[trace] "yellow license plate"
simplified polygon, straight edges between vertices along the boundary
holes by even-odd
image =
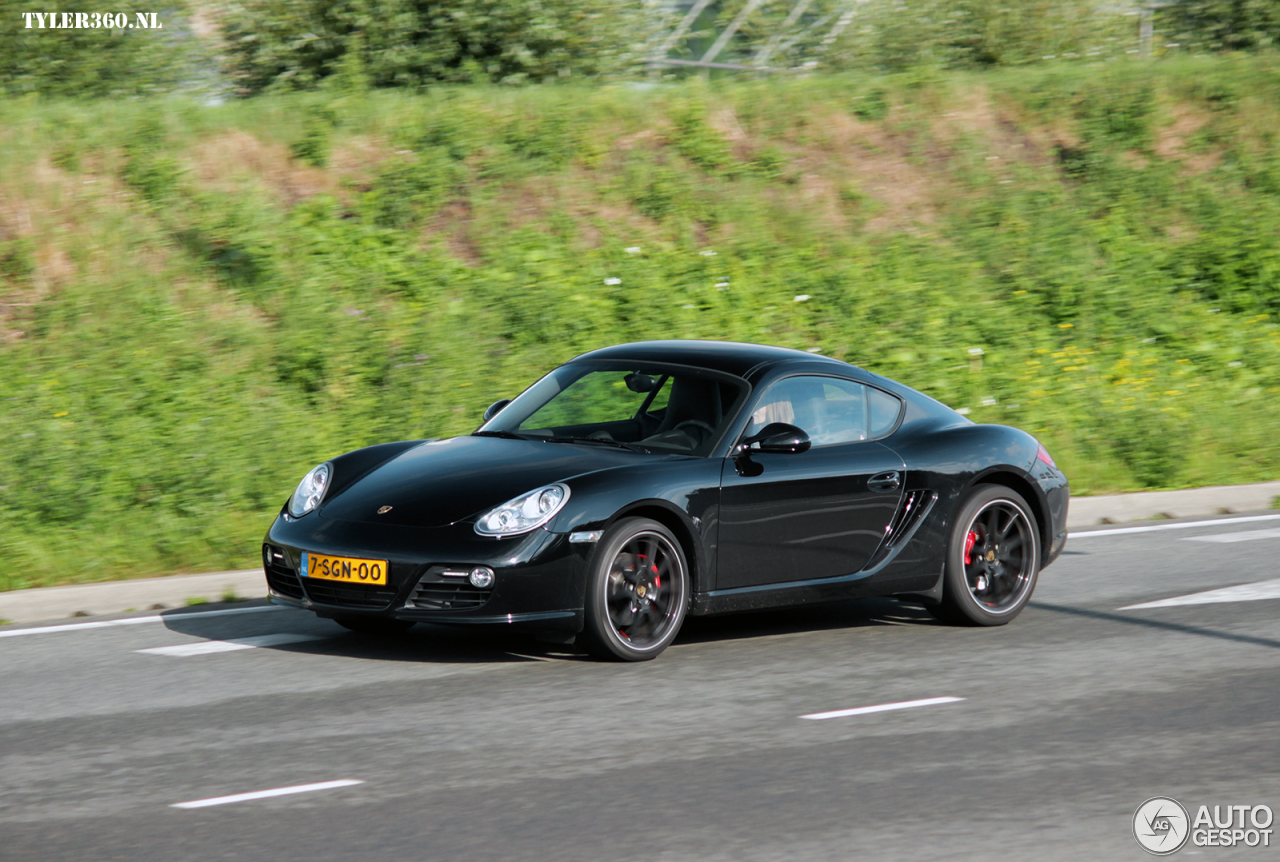
[[[353,583],[383,585],[387,584],[387,572],[388,566],[386,560],[374,560],[338,557],[303,552],[301,573],[303,577],[332,580]]]

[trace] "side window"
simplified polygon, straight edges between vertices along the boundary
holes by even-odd
[[[754,434],[770,423],[783,422],[797,426],[808,434],[814,447],[868,439],[868,411],[867,388],[861,384],[837,378],[810,376],[798,376],[781,380],[771,386],[761,397],[746,430],[747,437]]]
[[[672,388],[672,379],[668,376],[664,376],[661,380],[661,387],[655,395],[652,401],[648,406],[647,413],[660,415],[667,405],[669,401]]]
[[[897,421],[902,408],[902,403],[895,397],[879,390],[874,388],[868,388],[868,399],[870,415],[870,436],[874,438],[881,436],[891,430]]]

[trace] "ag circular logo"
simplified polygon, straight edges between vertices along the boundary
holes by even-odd
[[[1190,821],[1185,808],[1173,798],[1157,796],[1149,799],[1139,806],[1133,817],[1133,831],[1136,839],[1143,849],[1152,854],[1161,856],[1173,854],[1184,846],[1190,833]]]

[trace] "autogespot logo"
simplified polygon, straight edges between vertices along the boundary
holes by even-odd
[[[1184,846],[1190,833],[1190,824],[1187,812],[1179,802],[1169,797],[1154,797],[1143,802],[1134,813],[1133,830],[1135,837],[1144,850],[1155,855],[1168,855],[1176,852]]]
[[[1266,805],[1213,805],[1212,814],[1208,805],[1199,805],[1194,819],[1190,818],[1186,808],[1170,797],[1153,797],[1142,804],[1134,813],[1133,832],[1140,845],[1151,854],[1164,856],[1177,852],[1189,841],[1195,847],[1270,847],[1274,817],[1272,809]]]

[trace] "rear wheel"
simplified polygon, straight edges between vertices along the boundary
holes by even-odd
[[[959,511],[948,547],[942,602],[927,609],[934,617],[949,623],[990,626],[1005,624],[1017,616],[1031,597],[1039,572],[1041,555],[1038,525],[1025,499],[1008,487],[982,484],[974,489]]]
[[[354,632],[362,634],[388,636],[402,633],[415,624],[411,621],[377,617],[347,616],[334,617],[334,622]]]
[[[655,521],[642,518],[629,518],[619,522],[607,531],[597,546],[587,581],[584,636],[585,646],[597,656],[613,660],[641,661],[655,658],[674,640],[684,619],[689,597],[688,568],[681,546],[669,529]]]

